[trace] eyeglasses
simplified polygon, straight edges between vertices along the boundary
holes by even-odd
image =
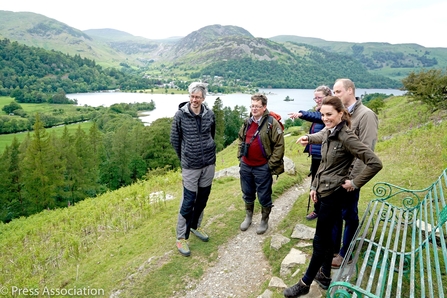
[[[321,100],[322,100],[326,97],[322,96],[324,97],[314,97],[313,99],[314,101]]]
[[[263,107],[264,106],[251,105],[250,108],[253,109],[259,109]]]
[[[202,96],[197,96],[191,95],[189,96],[191,99],[195,99],[199,100],[203,98]]]

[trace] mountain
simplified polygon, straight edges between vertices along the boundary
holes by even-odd
[[[101,65],[137,70],[140,75],[164,80],[168,82],[177,79],[184,80],[210,78],[215,76],[232,77],[234,81],[243,82],[255,87],[272,86],[287,88],[313,88],[319,84],[331,84],[336,77],[347,76],[362,84],[358,87],[369,88],[399,88],[401,79],[411,71],[427,67],[441,68],[447,66],[447,49],[430,49],[415,45],[394,45],[379,43],[371,43],[359,44],[343,42],[331,42],[316,38],[309,38],[294,36],[278,36],[268,39],[256,38],[249,32],[241,27],[214,25],[204,27],[185,36],[159,40],[152,40],[113,29],[95,29],[80,31],[56,20],[35,13],[0,11],[0,37],[28,45],[84,57],[94,60]],[[236,72],[227,66],[234,65],[240,69]]]
[[[328,41],[317,38],[303,37],[287,35],[281,35],[270,38],[271,40],[287,45],[292,43],[306,44],[315,46],[331,52],[352,56],[362,63],[371,72],[387,76],[394,79],[401,79],[407,76],[410,72],[418,70],[422,68],[447,68],[447,48],[428,48],[415,44],[395,44],[375,42],[355,43],[350,42]]]
[[[127,33],[116,30],[109,29],[97,30],[88,30],[89,34],[69,26],[63,23],[36,13],[26,12],[20,12],[0,11],[0,38],[6,38],[12,41],[16,41],[25,45],[39,47],[48,50],[55,50],[72,55],[80,55],[83,57],[94,60],[98,63],[107,66],[119,66],[120,63],[126,62],[138,66],[143,64],[140,60],[129,52],[138,45],[136,52],[143,53],[148,47],[157,48],[160,43],[153,44],[147,39],[135,37]],[[100,36],[105,32],[109,33],[102,37]],[[123,41],[128,45],[122,46]]]

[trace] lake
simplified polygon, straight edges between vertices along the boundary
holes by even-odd
[[[149,124],[158,118],[167,117],[173,117],[178,108],[178,104],[189,100],[188,94],[161,94],[139,93],[109,92],[103,92],[99,93],[89,93],[67,94],[68,98],[77,100],[80,106],[86,105],[95,107],[98,106],[109,106],[116,103],[126,103],[149,102],[152,100],[155,102],[156,109],[145,116],[139,117],[145,124]],[[283,123],[288,117],[288,113],[311,109],[314,105],[313,96],[313,89],[259,89],[259,91],[265,93],[268,99],[268,109],[281,115]],[[242,106],[246,106],[248,111],[251,103],[251,94],[246,94],[239,93],[235,94],[208,95],[205,100],[209,107],[212,107],[216,98],[220,96],[223,106],[233,108],[237,105]],[[379,93],[398,95],[402,95],[406,92],[395,89],[356,89],[356,96],[360,96],[364,94]],[[283,101],[287,96],[294,101]]]

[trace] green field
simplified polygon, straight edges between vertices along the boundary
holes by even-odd
[[[51,104],[43,103],[41,104],[20,104],[25,112],[30,115],[37,113],[51,113],[55,110],[63,109],[65,114],[69,115],[71,113],[79,113],[78,111],[79,107],[75,105],[59,104]],[[15,136],[20,143],[25,137],[29,132],[20,132],[22,133],[8,134],[0,134],[0,153],[3,152],[6,147],[11,144]],[[74,132],[80,125],[82,129],[88,132],[93,122],[81,122],[83,123],[68,124],[67,127],[70,133]],[[58,136],[62,135],[65,126],[59,126],[57,127],[49,128],[46,130],[50,133],[55,132]],[[10,97],[0,96],[0,107],[10,104],[14,99]],[[3,110],[1,110],[0,115],[7,116]],[[8,116],[9,117],[13,117],[20,118],[19,116]]]

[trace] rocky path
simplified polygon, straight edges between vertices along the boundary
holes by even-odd
[[[274,201],[274,207],[270,215],[269,228],[267,232],[263,235],[256,235],[256,228],[260,221],[260,214],[255,214],[252,225],[247,231],[239,233],[227,243],[219,248],[217,263],[213,266],[208,268],[203,277],[192,291],[190,291],[183,297],[188,298],[205,297],[210,298],[247,297],[258,293],[262,284],[272,278],[270,266],[263,253],[262,249],[262,245],[265,239],[275,233],[278,223],[288,214],[298,197],[309,189],[310,178],[307,178],[302,185],[293,187],[286,192]]]

